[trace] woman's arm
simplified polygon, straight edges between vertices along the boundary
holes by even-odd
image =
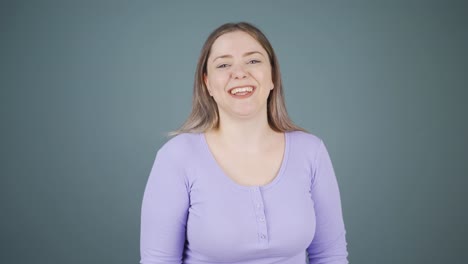
[[[182,259],[185,241],[186,222],[189,204],[188,187],[183,164],[177,162],[177,152],[163,146],[157,153],[153,166],[148,179],[143,198],[141,212],[141,229],[140,244],[141,264],[165,264],[182,263]]]
[[[314,202],[316,218],[316,232],[313,240],[307,249],[310,264],[318,263],[323,264],[344,264],[348,263],[347,257],[348,255],[347,248],[347,244],[345,236],[346,232],[343,220],[339,189],[337,181],[329,154],[322,140],[321,141],[314,164],[311,191],[311,195]]]

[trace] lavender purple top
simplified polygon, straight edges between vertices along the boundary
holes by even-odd
[[[328,152],[322,140],[313,134],[297,131],[285,133],[285,151],[278,175],[269,184],[261,186],[243,186],[236,183],[223,172],[210,151],[203,133],[188,133],[175,136],[164,144],[157,152],[143,196],[141,216],[141,233],[140,242],[141,264],[170,264],[174,263],[197,264],[233,263],[238,264],[305,264],[308,257],[310,263],[328,263],[339,264],[348,263],[348,253],[338,185]]]

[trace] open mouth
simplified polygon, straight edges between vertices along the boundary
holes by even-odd
[[[254,92],[256,87],[254,86],[238,86],[240,87],[235,87],[228,90],[228,93],[235,98],[239,98],[240,99],[250,97]]]

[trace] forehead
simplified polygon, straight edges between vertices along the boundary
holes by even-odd
[[[237,55],[241,55],[246,52],[254,51],[258,51],[262,53],[266,56],[266,51],[259,42],[247,33],[240,31],[236,31],[234,32],[230,32],[222,35],[216,39],[211,48],[211,52],[210,57],[222,55],[231,55],[235,56]]]

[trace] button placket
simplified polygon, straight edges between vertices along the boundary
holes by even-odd
[[[263,198],[260,189],[260,187],[252,187],[251,191],[252,197],[252,201],[254,206],[257,225],[257,230],[259,241],[261,244],[265,244],[265,246],[268,242],[268,233],[265,213],[264,210],[263,202]]]

